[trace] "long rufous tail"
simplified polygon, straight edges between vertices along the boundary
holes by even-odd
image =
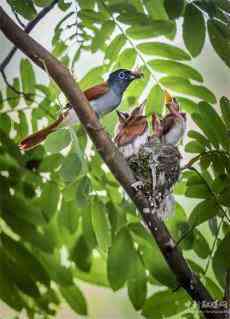
[[[50,133],[54,132],[59,126],[63,120],[65,116],[65,112],[64,114],[61,114],[57,120],[50,125],[28,136],[24,139],[23,139],[19,145],[18,145],[20,149],[26,151],[31,149],[43,142],[47,137]]]

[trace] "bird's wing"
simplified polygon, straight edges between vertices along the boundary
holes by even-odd
[[[96,99],[105,94],[109,89],[108,83],[107,82],[103,82],[103,83],[94,86],[84,91],[84,93],[89,102]]]
[[[161,128],[162,126],[161,136],[163,136],[167,134],[175,124],[175,117],[171,114],[169,114],[165,116],[166,117],[161,120]]]
[[[115,138],[115,143],[119,146],[125,145],[131,142],[138,136],[142,135],[146,129],[147,127],[147,122],[145,119],[144,121],[139,123],[138,125],[134,125],[130,127],[126,127],[120,131]]]

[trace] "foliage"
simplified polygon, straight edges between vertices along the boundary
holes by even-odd
[[[78,279],[117,290],[127,285],[129,298],[136,310],[141,310],[144,317],[149,318],[157,317],[161,318],[184,312],[191,315],[189,298],[182,290],[172,292],[177,286],[175,278],[149,234],[142,225],[133,205],[121,191],[112,174],[104,168],[96,150],[88,151],[88,138],[82,128],[63,129],[51,135],[44,144],[24,154],[18,150],[17,143],[32,130],[37,130],[44,119],[49,122],[56,118],[59,110],[59,97],[61,93],[52,81],[47,85],[40,83],[29,60],[22,58],[20,65],[19,76],[12,80],[13,87],[24,94],[18,94],[8,86],[0,93],[0,228],[0,298],[18,312],[24,308],[31,319],[37,314],[54,316],[63,297],[78,314],[87,314],[87,304],[78,286]],[[207,31],[213,48],[226,65],[230,67],[229,22],[230,5],[228,0],[194,1],[189,3],[183,0],[172,1],[168,0],[148,1],[92,0],[62,1],[58,5],[64,16],[56,26],[52,41],[52,53],[74,72],[79,66],[79,59],[87,52],[91,53],[100,52],[104,59],[103,64],[91,69],[79,82],[83,89],[101,81],[106,73],[120,67],[131,68],[138,64],[144,70],[144,79],[132,85],[123,99],[121,109],[126,111],[145,96],[149,97],[146,109],[147,116],[155,109],[159,113],[164,112],[164,88],[168,89],[176,95],[184,111],[189,113],[197,128],[188,133],[189,141],[185,147],[186,152],[195,154],[192,163],[194,168],[184,172],[175,190],[176,194],[198,200],[188,218],[182,206],[177,204],[175,215],[167,221],[167,226],[175,239],[179,240],[185,233],[189,233],[180,246],[192,269],[199,274],[204,284],[215,298],[222,298],[225,272],[229,267],[229,229],[230,152],[229,147],[230,101],[224,96],[219,102],[221,113],[216,111],[217,98],[203,83],[203,76],[189,64],[193,57],[199,56],[203,47]],[[25,20],[32,20],[41,8],[50,4],[52,0],[7,0],[12,10]],[[174,41],[181,19],[185,49],[175,46]],[[112,135],[117,115],[112,114],[103,119],[103,124]],[[147,297],[148,287],[166,288]],[[202,233],[204,223],[206,231]]]

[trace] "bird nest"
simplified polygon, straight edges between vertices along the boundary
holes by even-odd
[[[158,138],[149,138],[147,143],[142,146],[137,154],[132,156],[128,159],[128,163],[134,174],[137,180],[141,182],[143,192],[153,207],[159,208],[163,200],[171,193],[173,185],[175,184],[179,177],[180,173],[180,162],[181,156],[177,147],[171,144],[164,144],[160,142]]]

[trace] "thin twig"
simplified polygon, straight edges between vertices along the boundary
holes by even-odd
[[[226,314],[225,319],[230,319],[230,269],[227,269],[226,274],[225,288],[224,299],[226,301],[227,305]]]
[[[12,10],[14,14],[17,21],[22,28],[25,29],[25,25],[21,20],[19,17],[19,16],[16,11]]]
[[[205,183],[209,190],[209,191],[215,199],[217,204],[219,208],[222,212],[224,216],[228,221],[230,224],[230,220],[226,212],[223,208],[219,201],[217,196],[208,183],[201,173],[194,167],[188,167],[188,169],[193,171],[196,172],[197,176],[198,174],[199,176]]]
[[[5,70],[1,70],[0,72],[1,72],[3,80],[6,86],[12,90],[12,91],[18,95],[22,95],[25,99],[29,101],[34,102],[34,99],[32,98],[30,98],[36,94],[32,93],[26,93],[22,91],[17,90],[13,85],[11,85],[4,71]]]
[[[114,23],[115,23],[123,35],[124,35],[128,42],[135,51],[136,51],[137,55],[146,67],[154,81],[157,84],[163,89],[165,89],[164,87],[159,81],[156,77],[151,67],[147,61],[145,59],[132,40],[127,34],[120,24],[113,15],[113,13],[112,13],[107,5],[104,0],[101,0],[101,2],[104,7],[109,14]]]
[[[229,153],[225,151],[221,150],[212,150],[204,152],[203,152],[196,156],[190,160],[189,161],[188,163],[183,166],[182,170],[188,169],[192,167],[192,165],[199,161],[201,158],[201,157],[210,155],[215,154],[222,154],[226,156],[226,158],[230,159],[229,158]]]
[[[210,254],[209,254],[207,263],[206,264],[204,271],[204,276],[207,273],[210,263],[213,257],[214,252],[218,239],[219,233],[221,229],[221,225],[222,227],[224,217],[222,217],[219,223],[215,237],[215,239],[214,239]]]
[[[50,12],[53,8],[59,1],[60,0],[53,0],[50,5],[47,6],[43,8],[35,18],[36,19],[34,19],[28,23],[24,30],[26,33],[30,33],[33,29],[40,21],[40,20],[44,18],[48,12]],[[9,63],[12,58],[17,50],[17,48],[18,47],[14,46],[6,57],[3,61],[0,66],[0,70],[1,72],[4,71],[4,70]]]

